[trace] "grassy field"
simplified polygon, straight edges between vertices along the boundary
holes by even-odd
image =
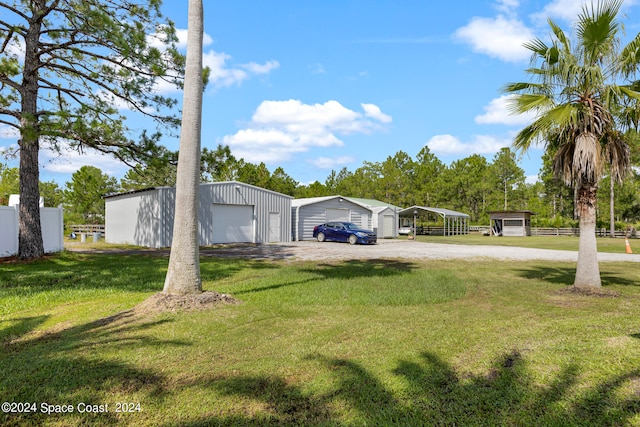
[[[15,402],[13,410],[35,409],[36,413],[0,413],[0,425],[231,425],[352,425],[568,426],[640,425],[640,269],[629,263],[600,263],[605,296],[586,296],[565,292],[573,277],[575,265],[569,263],[527,262],[508,265],[492,261],[441,261],[425,262],[380,260],[327,263],[258,261],[202,258],[204,288],[230,294],[242,302],[206,311],[137,316],[129,309],[161,289],[168,259],[162,257],[64,253],[33,263],[0,262],[0,402]],[[72,413],[41,413],[72,409]]]
[[[418,241],[438,243],[475,245],[491,245],[548,249],[566,250],[577,251],[579,238],[570,236],[530,236],[526,237],[484,236],[478,233],[472,233],[467,235],[447,236],[428,236],[418,235]],[[620,238],[598,237],[597,242],[599,252],[618,253],[625,253],[625,240]],[[630,245],[635,253],[640,253],[640,240],[634,239],[630,239]],[[401,237],[403,240],[407,237]]]

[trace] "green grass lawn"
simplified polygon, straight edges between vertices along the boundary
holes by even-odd
[[[563,250],[577,251],[579,238],[570,236],[539,236],[517,237],[493,236],[484,236],[478,233],[472,233],[467,235],[446,236],[427,236],[419,235],[417,240],[423,242],[454,244],[479,245],[490,245],[520,247]],[[620,253],[625,253],[625,240],[620,238],[598,237],[597,242],[599,252]],[[640,253],[640,241],[636,239],[630,239],[630,245],[635,253]],[[407,237],[399,237],[403,240]]]
[[[582,296],[561,291],[573,282],[574,264],[546,262],[501,263],[496,261],[420,261],[276,262],[202,258],[204,288],[234,295],[242,303],[200,312],[171,313],[142,317],[133,316],[129,309],[161,289],[168,259],[162,257],[64,253],[34,263],[0,263],[0,402],[32,403],[38,413],[0,414],[0,425],[147,425],[152,426],[241,425],[382,426],[387,425],[534,426],[640,425],[640,269],[632,263],[600,263],[607,296]],[[43,409],[68,409],[44,405],[72,405],[73,413],[44,415]],[[80,413],[87,406],[108,413]]]

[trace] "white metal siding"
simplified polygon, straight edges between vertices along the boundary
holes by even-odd
[[[128,243],[153,247],[165,247],[171,245],[175,206],[175,188],[162,187],[146,191],[114,196],[106,199],[106,214],[107,241],[118,243]],[[279,241],[288,242],[291,238],[290,226],[291,222],[291,197],[286,195],[237,182],[201,184],[199,188],[199,232],[201,245],[210,245],[215,242],[214,233],[213,205],[247,205],[255,207],[253,214],[253,241],[257,243],[266,243],[274,237],[269,235],[269,221],[271,213],[280,213],[280,232]]]
[[[164,246],[163,237],[161,230],[161,212],[159,200],[162,189],[153,189],[146,191],[120,195],[107,199],[105,210],[105,239],[108,243],[125,244],[131,244],[155,248]]]

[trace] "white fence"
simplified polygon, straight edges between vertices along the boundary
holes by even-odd
[[[62,251],[64,247],[63,235],[64,231],[63,218],[63,212],[62,208],[40,208],[41,222],[44,248],[45,252],[55,252]],[[5,257],[14,255],[18,253],[18,206],[0,206],[0,257]]]

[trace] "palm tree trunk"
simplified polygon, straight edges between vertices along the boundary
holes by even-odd
[[[597,186],[595,183],[584,183],[578,190],[576,199],[579,217],[579,226],[580,230],[578,258],[574,287],[601,287],[601,282],[597,254],[597,244],[595,232],[596,226]]]
[[[178,295],[202,293],[199,258],[198,210],[199,201],[201,132],[203,79],[202,70],[203,14],[202,0],[189,0],[188,9],[188,34],[180,145],[178,162],[173,236],[169,264],[163,292]]]

